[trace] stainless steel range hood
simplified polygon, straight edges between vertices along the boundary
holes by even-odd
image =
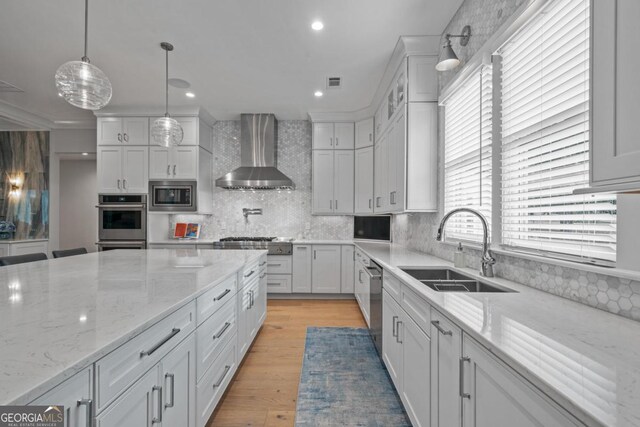
[[[216,180],[216,186],[227,189],[240,190],[291,190],[295,188],[293,181],[277,169],[277,120],[273,114],[241,114],[241,166]]]

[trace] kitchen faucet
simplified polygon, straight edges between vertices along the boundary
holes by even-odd
[[[243,214],[246,220],[248,217],[250,215],[262,215],[262,209],[260,208],[243,208]]]
[[[480,275],[484,277],[493,277],[493,266],[496,262],[489,249],[488,234],[488,228],[487,221],[481,213],[473,209],[467,208],[456,208],[445,214],[441,221],[437,231],[436,240],[438,241],[442,241],[442,233],[445,225],[449,218],[455,214],[462,212],[470,213],[477,216],[481,221],[483,228],[483,237],[481,267]]]

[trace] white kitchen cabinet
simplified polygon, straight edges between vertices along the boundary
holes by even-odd
[[[288,294],[292,293],[292,276],[288,274],[267,274],[267,292],[270,294],[280,293],[283,294]]]
[[[153,424],[160,424],[162,413],[162,393],[161,388],[158,384],[158,380],[160,367],[159,363],[150,370],[103,412],[98,415],[96,419],[96,427],[131,427],[150,426]]]
[[[208,369],[203,378],[197,385],[196,398],[196,426],[203,427],[207,426],[208,422],[218,403],[222,397],[234,374],[240,361],[237,357],[236,344],[233,338],[222,351],[220,355],[209,369]],[[137,427],[145,425],[141,424]]]
[[[149,172],[148,151],[148,147],[136,146],[114,147],[108,146],[106,147],[98,147],[97,153],[98,159],[97,165],[98,185],[98,193],[148,193],[148,176]]]
[[[430,361],[431,343],[430,339],[404,311],[402,317],[402,322],[397,329],[397,334],[402,345],[402,387],[401,398],[414,427],[426,427],[431,425],[430,403],[431,381]]]
[[[408,97],[408,102],[425,102],[432,101],[434,102],[438,100],[438,80],[437,71],[435,67],[438,61],[437,56],[408,56],[408,78],[410,83]]]
[[[196,371],[196,343],[195,334],[192,334],[163,358],[161,364],[161,370],[160,385],[163,391],[162,396],[162,426],[174,426],[195,427]]]
[[[110,145],[149,145],[149,119],[146,117],[99,117],[97,123],[97,130],[98,134],[97,143],[99,146]]]
[[[375,146],[374,161],[374,212],[379,213],[387,212],[389,207],[388,191],[389,185],[389,140],[390,135],[387,133],[376,140]]]
[[[355,150],[355,172],[354,195],[354,212],[357,214],[368,214],[373,213],[374,181],[374,146]]]
[[[354,294],[354,276],[355,254],[355,248],[351,245],[343,245],[341,248],[341,293],[346,294]]]
[[[389,212],[401,212],[404,210],[405,166],[406,150],[405,152],[405,127],[406,123],[405,119],[404,108],[393,119],[394,122],[388,133],[388,146],[389,150],[388,165],[388,185],[387,189],[389,204]]]
[[[462,414],[459,390],[459,362],[462,356],[462,331],[440,313],[432,309],[431,314],[431,380],[431,426],[461,426],[462,420]]]
[[[31,254],[38,253],[43,253],[48,254],[48,240],[36,240],[32,241],[28,240],[18,241],[4,241],[0,240],[0,256],[10,256]]]
[[[172,117],[180,124],[183,130],[183,139],[179,146],[196,146],[200,144],[199,137],[199,119],[196,117]],[[149,135],[151,135],[151,129],[155,121],[158,117],[150,117],[148,123]],[[150,138],[150,144],[155,146],[155,142]]]
[[[312,269],[312,293],[332,293],[337,294],[341,292],[341,270],[339,267],[341,264],[341,245],[312,245],[313,252]]]
[[[402,372],[402,344],[398,335],[398,323],[402,321],[402,310],[398,303],[383,289],[383,303],[382,348],[382,358],[396,389],[400,393],[402,389],[402,381],[403,377]]]
[[[463,427],[533,427],[542,426],[565,427],[582,425],[571,416],[538,390],[524,381],[507,366],[492,355],[473,340],[465,335],[464,339],[464,355],[462,366],[464,370],[463,379],[462,401],[463,409]]]
[[[237,308],[237,342],[238,360],[242,360],[250,345],[250,334],[252,329],[251,294],[252,289],[250,285],[246,285],[238,291]]]
[[[60,405],[64,406],[65,427],[91,427],[94,413],[93,402],[93,369],[89,367],[70,378],[30,403],[29,405]]]
[[[354,149],[355,137],[354,123],[342,123],[313,123],[313,149],[330,149],[343,150]]]
[[[293,250],[292,261],[293,265],[292,284],[292,293],[312,293],[312,245],[299,245],[293,244]]]
[[[374,143],[374,118],[369,118],[364,120],[360,121],[355,124],[355,148],[358,149],[368,147],[372,147]]]
[[[196,146],[179,146],[170,148],[157,146],[150,147],[150,166],[149,179],[170,180],[176,179],[181,180],[190,180],[198,178],[198,154],[199,148]]]
[[[354,150],[313,150],[313,214],[353,214],[354,180]]]
[[[637,74],[640,63],[637,54],[637,47],[640,43],[640,34],[637,29],[637,19],[640,14],[640,3],[636,0],[618,0],[614,1],[595,1],[591,3],[591,78],[590,109],[592,119],[590,125],[590,183],[592,187],[611,186],[620,186],[626,189],[640,189],[640,144],[637,136],[640,132],[640,123],[637,119],[637,113],[640,109],[640,83]]]

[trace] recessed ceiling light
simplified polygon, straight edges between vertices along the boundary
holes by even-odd
[[[192,92],[186,92],[185,95],[190,98],[194,98],[195,96],[196,95]]]
[[[88,156],[88,152],[84,152],[83,151],[82,156]]]
[[[321,97],[323,96],[323,92],[321,91],[317,91],[314,93],[315,97]]]
[[[320,21],[317,20],[313,22],[311,26],[313,30],[318,31],[322,30],[324,28],[324,24]]]

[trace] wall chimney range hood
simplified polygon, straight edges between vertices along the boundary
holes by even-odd
[[[277,120],[273,114],[241,114],[241,166],[229,173],[217,179],[215,183],[217,187],[233,190],[292,190],[296,188],[293,181],[277,169]]]

